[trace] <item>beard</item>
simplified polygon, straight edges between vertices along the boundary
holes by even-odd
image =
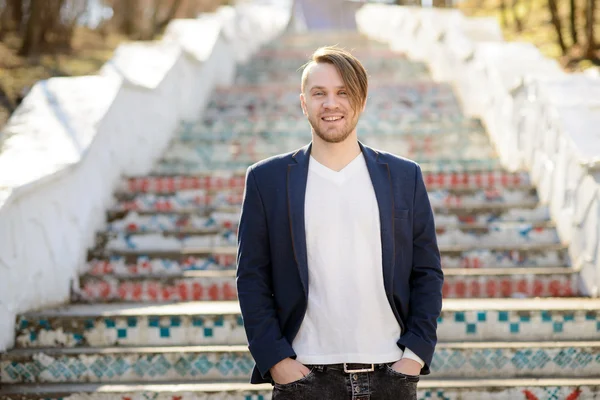
[[[350,120],[346,114],[343,119],[344,123],[340,126],[320,129],[318,124],[324,122],[319,117],[309,116],[308,119],[314,133],[323,141],[329,143],[340,143],[347,139],[354,130],[358,122],[358,116],[354,115]]]

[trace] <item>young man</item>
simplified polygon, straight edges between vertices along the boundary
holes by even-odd
[[[358,60],[344,50],[334,47],[317,49],[303,71],[300,98],[302,108],[312,128],[312,142],[300,150],[261,161],[248,169],[238,236],[237,288],[250,351],[256,363],[251,383],[273,383],[273,400],[345,399],[378,400],[416,399],[416,387],[420,374],[428,374],[436,342],[437,319],[441,311],[443,279],[432,211],[419,166],[414,162],[367,147],[358,141],[356,125],[366,103],[368,85],[366,71]]]

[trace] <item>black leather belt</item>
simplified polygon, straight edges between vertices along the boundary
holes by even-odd
[[[329,369],[340,370],[346,373],[355,373],[372,372],[376,369],[381,369],[394,363],[371,364],[353,363],[343,363],[341,364],[332,364],[320,365],[317,367],[322,367],[324,370]]]

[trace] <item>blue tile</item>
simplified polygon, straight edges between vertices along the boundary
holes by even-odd
[[[46,330],[50,330],[51,329],[49,321],[45,319],[40,319],[38,323],[40,326]]]
[[[204,321],[203,318],[199,317],[193,317],[192,321],[192,325],[195,327],[201,327],[204,325]]]
[[[36,341],[37,339],[37,333],[32,331],[31,333],[30,331],[30,340],[32,341]]]
[[[219,327],[225,326],[224,325],[224,317],[222,316],[220,316],[215,319],[214,326]]]
[[[455,315],[455,322],[465,322],[465,316],[464,312],[456,312]]]
[[[598,321],[597,324],[596,329],[597,327],[597,331],[600,331],[600,321]]]
[[[105,321],[104,321],[107,328],[115,328],[116,324],[114,320],[106,318]]]
[[[168,327],[160,327],[160,337],[165,338],[171,337],[170,336],[170,328]]]
[[[20,324],[19,330],[20,329],[24,329],[28,327],[29,325],[29,324],[28,320],[24,319],[21,319]]]
[[[160,321],[158,317],[149,317],[148,323],[149,327],[159,327],[159,323]]]
[[[174,316],[170,318],[171,327],[180,327],[181,325],[181,318],[176,316]]]
[[[563,323],[559,322],[555,322],[553,326],[553,329],[554,333],[562,333],[563,331]]]
[[[126,338],[127,336],[127,330],[125,329],[117,329],[117,337],[120,338]]]
[[[498,321],[503,322],[508,322],[509,318],[509,316],[508,312],[504,311],[499,311],[498,314]]]
[[[591,320],[593,321],[597,319],[597,316],[596,312],[587,312],[585,317],[587,321]]]
[[[546,311],[542,311],[542,321],[545,322],[551,322],[552,320],[552,316],[550,312]]]
[[[513,333],[519,333],[519,323],[511,323],[510,326],[510,332]]]
[[[73,333],[73,337],[77,342],[81,342],[83,339],[83,335],[76,333],[74,335]]]
[[[476,332],[476,324],[467,324],[466,329],[467,334],[475,334]]]
[[[530,322],[531,320],[531,319],[530,315],[520,315],[519,320],[520,318],[520,322]]]
[[[443,321],[443,317],[441,316],[439,317],[438,317],[437,321],[438,323],[442,323]]]
[[[480,311],[482,312],[478,312],[477,317],[478,322],[485,322],[487,318],[487,313],[484,311]]]
[[[207,337],[211,337],[213,336],[213,332],[212,328],[205,328],[204,331],[204,336]]]
[[[239,326],[243,326],[243,319],[241,315],[239,317],[238,315],[237,321],[237,325]],[[441,322],[441,317],[437,320],[440,322]]]
[[[137,317],[128,317],[127,320],[127,326],[131,328],[133,328],[137,326]]]
[[[85,328],[86,330],[90,330],[94,328],[95,324],[95,321],[92,319],[86,319],[84,323]]]
[[[563,318],[565,322],[568,321],[574,321],[575,317],[574,318],[574,314],[565,314],[563,317]]]

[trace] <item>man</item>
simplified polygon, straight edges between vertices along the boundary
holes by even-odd
[[[436,342],[437,319],[441,311],[443,279],[432,211],[419,166],[414,162],[367,147],[358,141],[356,125],[366,105],[368,85],[366,71],[358,60],[344,50],[334,47],[317,49],[303,71],[300,98],[302,108],[312,128],[312,143],[300,150],[261,161],[248,169],[238,236],[237,288],[250,351],[256,363],[250,382],[274,384],[273,399],[365,399],[378,400],[415,399],[419,374],[428,374]]]

